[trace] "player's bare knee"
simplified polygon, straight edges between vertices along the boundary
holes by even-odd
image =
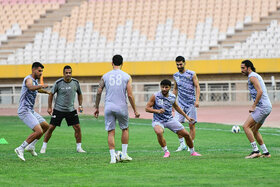
[[[76,132],[80,132],[81,130],[80,125],[74,125],[73,127],[75,131]]]
[[[163,132],[162,129],[154,129],[155,133],[159,136],[162,136]]]
[[[190,137],[189,133],[184,129],[177,131],[177,134],[184,137]]]

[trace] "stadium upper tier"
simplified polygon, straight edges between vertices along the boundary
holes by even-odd
[[[280,56],[280,28],[277,20],[280,19],[280,12],[278,8],[280,0],[92,0],[88,1],[76,0],[0,0],[0,13],[1,17],[0,28],[0,64],[29,64],[36,60],[45,63],[90,62],[109,62],[114,54],[122,54],[126,61],[164,61],[173,60],[178,55],[182,55],[190,59],[221,59],[244,58],[275,58]]]

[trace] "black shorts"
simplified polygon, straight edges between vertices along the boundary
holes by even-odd
[[[53,112],[51,119],[50,124],[56,126],[60,126],[63,119],[65,118],[68,125],[69,126],[71,126],[79,124],[79,118],[77,112],[77,110],[75,110],[71,112],[62,112],[54,109]]]

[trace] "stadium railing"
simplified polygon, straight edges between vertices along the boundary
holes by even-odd
[[[247,81],[200,81],[201,94],[200,99],[200,105],[204,106],[213,105],[246,105],[252,103],[247,87]],[[1,108],[14,108],[18,106],[21,88],[21,84],[16,84],[12,85],[2,84],[0,87],[0,104]],[[138,83],[134,82],[133,85],[133,91],[137,105],[141,107],[145,106],[149,99],[152,94],[160,90],[160,86],[158,82],[144,82]],[[98,87],[98,83],[80,83],[83,93],[84,107],[93,107],[94,105],[96,93]],[[280,104],[280,80],[270,81],[272,80],[266,80],[265,83],[268,90],[268,94],[270,99],[273,104]],[[36,105],[40,110],[43,107],[47,107],[47,103],[48,97],[46,94],[38,94]],[[104,106],[104,102],[105,90],[102,95],[101,106]],[[51,90],[51,86],[47,89]]]

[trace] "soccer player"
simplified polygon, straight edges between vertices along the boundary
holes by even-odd
[[[24,78],[22,86],[21,93],[18,110],[18,115],[21,120],[30,128],[34,131],[28,137],[20,146],[15,149],[16,154],[21,160],[25,161],[24,154],[24,149],[32,154],[32,156],[37,156],[37,153],[35,151],[35,144],[47,130],[49,126],[47,122],[46,122],[44,118],[34,111],[34,107],[35,101],[37,94],[37,92],[42,93],[51,94],[47,91],[41,88],[46,88],[49,86],[47,84],[39,85],[37,81],[42,75],[44,67],[40,62],[34,62],[32,65],[32,73]]]
[[[197,121],[197,109],[199,106],[200,88],[198,79],[194,71],[189,70],[185,70],[185,58],[181,56],[178,56],[175,61],[176,61],[176,65],[179,72],[178,72],[173,75],[174,81],[174,85],[173,94],[174,94],[179,97],[178,98],[178,104],[183,111],[190,117],[194,119],[194,121],[189,121],[189,124],[190,134],[193,141],[194,143],[195,135],[195,124]],[[181,151],[187,149],[186,145],[182,136],[178,135],[179,140],[180,144],[176,152]],[[185,117],[179,113],[175,111],[175,117],[180,123],[184,123],[185,121]],[[189,147],[188,150],[189,152]]]
[[[185,130],[183,125],[177,120],[173,118],[172,113],[172,107],[189,121],[195,120],[186,115],[182,109],[178,105],[176,101],[176,96],[170,92],[171,84],[170,80],[165,79],[160,82],[161,90],[153,94],[150,99],[146,106],[146,112],[154,113],[153,116],[153,120],[152,125],[157,136],[158,141],[164,152],[164,156],[165,158],[170,156],[170,152],[169,152],[167,147],[166,142],[163,136],[164,128],[167,128],[184,138],[186,142],[190,149],[191,156],[201,156],[199,153],[195,152],[192,140],[190,134]]]
[[[99,106],[102,92],[104,87],[106,88],[105,105],[104,113],[105,121],[105,130],[108,131],[108,144],[110,151],[111,159],[110,163],[116,163],[115,142],[115,131],[116,119],[118,120],[120,128],[122,131],[122,139],[121,137],[122,145],[122,156],[121,160],[130,161],[133,159],[127,155],[127,150],[129,137],[128,124],[128,117],[127,96],[134,112],[136,118],[139,118],[140,115],[137,111],[133,94],[132,89],[132,79],[128,74],[121,70],[123,63],[123,59],[121,55],[114,55],[112,61],[113,70],[103,75],[100,81],[99,86],[96,97],[94,116],[98,119],[99,113]]]
[[[246,156],[247,159],[260,157],[271,157],[269,152],[265,145],[262,137],[259,131],[259,129],[263,124],[265,120],[272,110],[272,106],[268,96],[266,87],[263,80],[261,76],[255,72],[255,68],[253,64],[250,60],[244,60],[241,64],[241,71],[244,76],[248,76],[248,86],[251,96],[254,101],[253,105],[249,109],[249,113],[251,113],[245,122],[243,126],[244,131],[247,137],[250,142],[253,149],[250,155]],[[262,150],[263,154],[261,155],[256,143],[255,140],[256,139]]]
[[[76,144],[76,148],[77,152],[82,153],[86,152],[81,148],[81,138],[82,140],[81,129],[79,119],[77,111],[74,107],[74,102],[77,92],[78,96],[79,110],[81,113],[83,110],[82,104],[83,100],[81,88],[78,80],[72,77],[72,69],[70,66],[66,65],[63,70],[63,78],[58,79],[55,83],[52,89],[48,99],[48,107],[47,111],[51,116],[50,126],[48,130],[45,135],[42,147],[39,153],[45,153],[47,148],[47,144],[52,135],[52,134],[56,127],[61,125],[62,120],[65,118],[68,126],[72,126],[75,132]],[[52,111],[52,103],[55,92],[57,95],[55,101],[54,109]]]

